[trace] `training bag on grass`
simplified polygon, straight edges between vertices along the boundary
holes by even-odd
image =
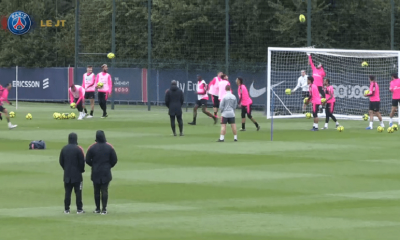
[[[46,149],[46,145],[44,141],[40,140],[38,141],[33,141],[29,144],[29,148],[30,150],[37,149]]]

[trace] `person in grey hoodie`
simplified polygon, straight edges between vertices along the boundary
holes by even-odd
[[[226,133],[226,124],[228,123],[231,125],[232,131],[234,135],[234,140],[236,143],[237,139],[237,131],[235,121],[235,110],[237,107],[237,99],[231,92],[231,85],[226,85],[225,89],[227,93],[226,94],[223,98],[220,104],[221,116],[222,117],[221,122],[221,133],[220,137],[217,142],[224,142],[224,137]]]

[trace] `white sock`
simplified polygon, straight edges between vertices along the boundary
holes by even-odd
[[[224,140],[224,135],[220,135],[220,140]]]
[[[392,117],[391,119],[390,117],[389,123],[392,123],[393,121]]]
[[[11,121],[10,123],[9,121],[8,126],[11,127],[12,125]]]
[[[328,123],[325,123],[325,128],[328,128]]]
[[[369,127],[372,128],[373,128],[373,122],[370,122]]]
[[[384,127],[384,124],[383,119],[380,123],[381,126]]]
[[[314,123],[313,126],[314,128],[318,128],[318,124],[316,123]]]
[[[336,123],[337,127],[339,124],[338,120]]]
[[[237,140],[237,135],[234,135],[234,139]]]

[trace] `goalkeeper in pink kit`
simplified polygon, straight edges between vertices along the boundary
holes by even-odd
[[[9,129],[12,129],[17,127],[17,125],[12,125],[12,123],[10,121],[10,117],[9,117],[7,109],[3,107],[3,102],[7,102],[8,104],[12,105],[12,103],[8,101],[8,97],[9,91],[12,87],[12,83],[8,83],[6,87],[4,89],[0,84],[0,120],[2,120],[1,112],[2,114],[3,112],[6,117],[8,124]]]
[[[369,110],[370,122],[369,127],[366,128],[366,130],[372,130],[373,128],[373,118],[375,114],[378,118],[380,122],[381,127],[385,127],[384,126],[380,112],[380,97],[379,86],[374,75],[370,75],[369,77],[370,83],[369,93],[364,96],[366,96],[370,98],[369,106]]]
[[[99,104],[102,110],[103,110],[103,114],[101,118],[105,118],[108,117],[107,110],[107,100],[109,96],[110,98],[112,91],[112,80],[111,75],[107,72],[109,67],[105,64],[101,65],[103,71],[101,73],[97,74],[96,82],[95,83],[98,90],[98,98]],[[103,87],[99,87],[98,84],[99,82],[103,83]]]

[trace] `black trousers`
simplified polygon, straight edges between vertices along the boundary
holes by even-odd
[[[98,98],[99,104],[100,106],[103,111],[103,115],[106,115],[107,113],[107,106],[106,93],[102,92],[98,92]]]
[[[76,200],[77,210],[81,210],[83,209],[82,196],[82,190],[83,184],[82,182],[79,182],[75,183],[64,183],[65,193],[64,206],[65,204],[65,210],[69,210],[70,208],[71,200],[72,190],[74,190],[76,198]]]
[[[108,192],[109,182],[107,183],[93,183],[94,185],[94,196],[95,200],[96,210],[100,210],[100,201],[101,199],[102,206],[102,210],[106,210],[108,201]]]
[[[176,117],[178,124],[180,132],[181,134],[183,130],[183,124],[182,115],[170,115],[170,118],[171,128],[174,134],[176,133],[175,120]]]

